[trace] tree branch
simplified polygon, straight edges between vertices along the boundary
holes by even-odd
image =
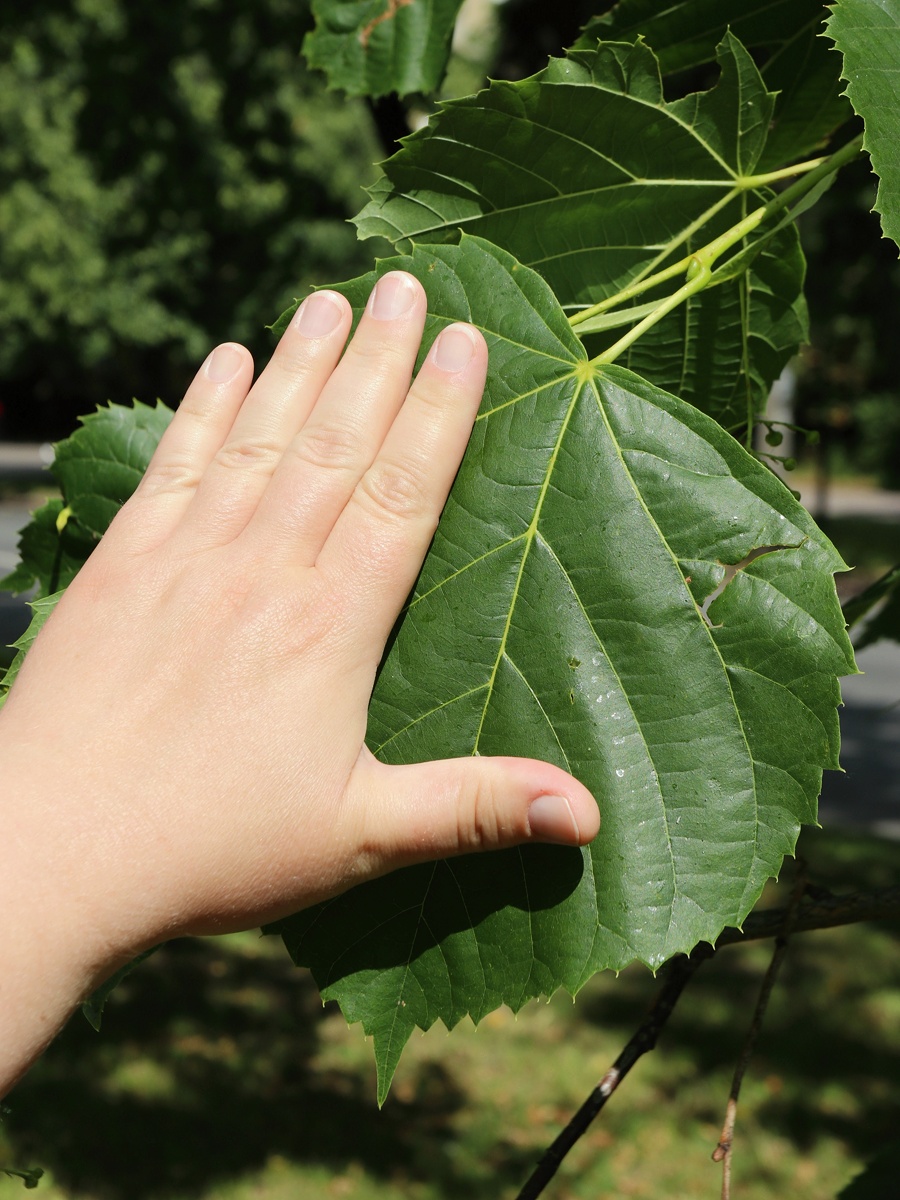
[[[715,951],[709,944],[697,948],[690,957],[679,955],[664,966],[662,984],[644,1021],[581,1107],[543,1155],[536,1168],[517,1196],[517,1200],[535,1200],[554,1176],[566,1155],[587,1129],[621,1081],[641,1056],[654,1048],[659,1035],[675,1007],[684,989],[702,963],[714,955]]]
[[[388,158],[400,148],[400,139],[408,135],[410,131],[405,107],[397,94],[390,94],[377,98],[367,97],[366,101],[383,151]]]
[[[515,1200],[536,1200],[554,1176],[565,1157],[587,1129],[624,1077],[642,1055],[653,1049],[683,991],[701,964],[725,946],[772,937],[784,938],[787,932],[793,934],[876,920],[900,920],[900,886],[839,895],[811,885],[804,896],[795,891],[788,906],[753,912],[748,916],[742,929],[724,929],[715,946],[701,942],[689,956],[679,955],[669,961],[661,971],[661,985],[645,1019],[612,1065],[570,1121],[544,1153],[534,1171],[518,1194]],[[767,977],[774,976],[771,965]]]
[[[834,894],[817,888],[812,896],[807,896],[798,907],[792,930],[795,934],[868,921],[900,919],[900,885],[865,892]],[[716,941],[716,948],[776,936],[782,931],[789,909],[786,907],[753,911],[747,918],[742,929],[725,929]]]

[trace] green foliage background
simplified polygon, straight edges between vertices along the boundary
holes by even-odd
[[[360,186],[374,178],[379,150],[370,117],[361,101],[333,100],[299,57],[300,43],[311,22],[307,0],[185,0],[177,6],[136,4],[121,0],[43,0],[39,5],[2,2],[0,18],[0,435],[48,439],[69,432],[77,415],[112,397],[177,400],[188,376],[216,340],[242,340],[262,359],[272,345],[264,325],[309,284],[356,272],[372,261],[345,220],[361,206]]]

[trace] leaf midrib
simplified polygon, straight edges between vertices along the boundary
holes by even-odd
[[[460,227],[479,221],[557,204],[574,199],[599,195],[603,193],[630,188],[659,187],[680,187],[702,189],[728,189],[726,201],[738,194],[740,189],[735,189],[735,183],[740,177],[734,176],[729,179],[692,179],[675,177],[646,180],[635,179],[576,190],[561,192],[558,188],[556,195],[499,207],[493,207],[471,215],[458,217],[449,221],[422,200],[420,196],[406,191],[395,193],[403,198],[422,207],[440,219],[438,223],[401,234],[405,239],[439,231],[452,227]],[[431,172],[438,178],[444,178],[457,185],[463,185],[465,181]],[[656,247],[641,243],[624,248],[651,249]],[[487,203],[486,197],[479,193],[477,198]],[[704,213],[704,221],[709,218]]]
[[[547,465],[531,521],[523,536],[524,547],[508,608],[507,616],[491,674],[487,684],[487,693],[473,744],[472,755],[478,754],[481,735],[493,692],[500,663],[505,655],[506,647],[526,563],[536,536],[540,516],[562,443],[581,392],[581,385],[577,385],[577,369],[573,369],[568,375],[563,375],[553,382],[558,385],[569,379],[576,381],[572,396],[560,426],[555,444]]]

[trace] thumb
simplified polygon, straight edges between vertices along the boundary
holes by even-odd
[[[589,843],[599,830],[600,816],[595,799],[578,781],[560,769],[546,763],[512,757],[470,757],[403,766],[386,766],[367,753],[361,758],[349,782],[347,798],[364,832],[360,868],[365,875],[376,876],[404,865],[478,851],[500,849],[529,841],[577,846]]]

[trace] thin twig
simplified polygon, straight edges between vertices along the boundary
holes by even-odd
[[[653,1048],[684,989],[700,965],[724,946],[784,935],[786,930],[796,933],[870,921],[900,919],[900,886],[838,896],[810,883],[805,897],[792,898],[789,906],[750,913],[741,929],[725,929],[714,947],[704,943],[695,948],[690,957],[677,956],[662,969],[662,984],[645,1020],[581,1107],[543,1155],[537,1167],[517,1196],[515,1200],[536,1200],[554,1176],[566,1155],[586,1130],[639,1057]]]
[[[801,859],[797,863],[796,878],[790,901],[787,907],[781,932],[775,940],[774,950],[761,986],[753,1016],[740,1054],[736,1064],[728,1100],[723,1128],[717,1145],[712,1155],[713,1161],[723,1163],[723,1176],[721,1200],[731,1200],[731,1175],[733,1140],[738,1101],[744,1075],[754,1050],[775,982],[785,956],[789,939],[807,883],[805,862]]]
[[[661,986],[644,1021],[581,1107],[545,1152],[534,1171],[517,1196],[517,1200],[535,1200],[554,1176],[566,1155],[584,1133],[622,1080],[641,1056],[654,1048],[660,1033],[675,1007],[682,992],[701,964],[716,952],[710,945],[701,945],[688,957],[680,954],[663,967]]]

